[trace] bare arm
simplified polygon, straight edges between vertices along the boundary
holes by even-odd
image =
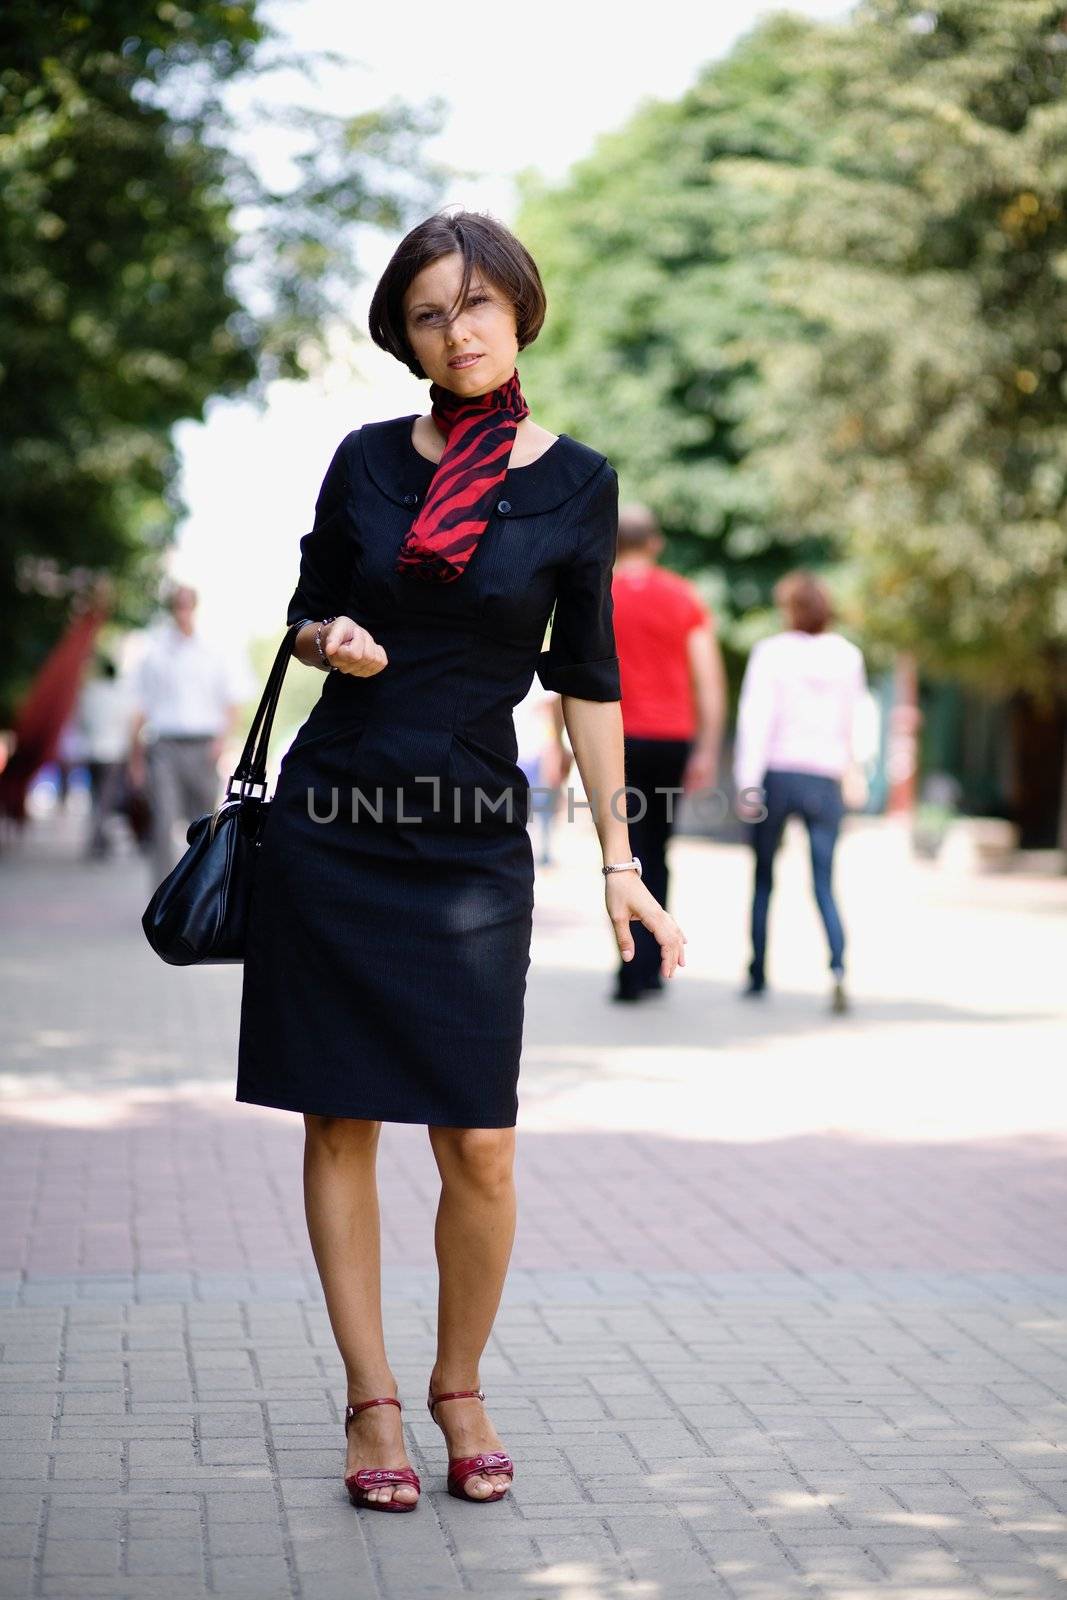
[[[619,701],[595,701],[563,694],[561,698],[562,711],[574,756],[591,809],[605,864],[630,859],[631,853],[623,791],[625,785],[621,705]]]
[[[144,783],[146,772],[145,752],[142,736],[147,720],[145,712],[139,708],[134,711],[131,719],[128,769],[131,782],[138,788]]]
[[[306,666],[321,667],[314,639],[318,623],[313,621],[304,624],[294,636],[292,656]]]
[[[561,698],[564,720],[601,846],[604,864],[629,860],[632,853],[626,819],[623,730],[620,702],[588,700],[564,694]],[[684,948],[686,937],[676,922],[650,893],[634,870],[607,875],[604,880],[606,905],[623,960],[631,960],[635,949],[629,923],[636,919],[648,927],[661,947],[661,975],[672,978],[678,965],[685,965]]]
[[[721,652],[713,622],[709,622],[691,629],[686,640],[690,674],[697,715],[696,735],[683,780],[686,791],[713,788],[718,778],[718,763],[725,718],[726,698],[726,681]]]

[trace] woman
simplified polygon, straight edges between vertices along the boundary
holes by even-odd
[[[609,597],[617,518],[617,476],[603,455],[532,421],[514,361],[541,329],[546,303],[537,267],[518,240],[492,218],[463,212],[430,217],[404,238],[375,290],[369,318],[373,340],[430,383],[431,412],[362,426],[338,446],[322,486],[289,611],[299,660],[328,671],[321,696],[284,758],[266,832],[244,972],[237,1098],[305,1113],[305,1203],[311,1242],[348,1383],[346,1484],[354,1504],[409,1512],[420,1488],[405,1453],[396,1392],[382,1337],[376,1149],[382,1121],[425,1123],[442,1181],[435,1236],[440,1282],[437,1352],[427,1402],[446,1439],[450,1493],[482,1503],[502,1499],[514,1472],[481,1399],[478,1364],[495,1318],[513,1240],[516,1095],[534,893],[528,783],[518,768],[512,711],[537,673],[545,688],[558,690],[602,849],[607,910],[622,954],[632,953],[631,919],[655,933],[667,978],[684,962],[682,930],[645,889],[627,843],[619,685]],[[550,648],[540,649],[554,607]]]
[[[838,634],[826,630],[832,614],[829,592],[815,576],[799,570],[784,577],[775,588],[775,600],[783,616],[785,630],[755,645],[745,671],[739,704],[734,776],[740,802],[747,808],[762,793],[762,817],[750,826],[755,865],[751,926],[752,954],[746,996],[764,994],[767,928],[775,856],[789,815],[802,817],[809,835],[814,894],[826,932],[833,983],[831,1009],[839,1014],[847,1009],[844,976],[845,935],[832,890],[833,855],[844,808],[841,781],[854,760],[858,709],[867,689],[863,658],[857,647]]]

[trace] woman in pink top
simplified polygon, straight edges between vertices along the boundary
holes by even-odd
[[[815,896],[826,932],[834,981],[832,1007],[838,1013],[848,1008],[844,988],[844,932],[832,890],[833,856],[843,810],[841,779],[853,758],[856,715],[867,687],[862,652],[839,634],[826,630],[832,614],[829,595],[822,583],[808,573],[795,572],[780,580],[774,595],[786,624],[786,630],[758,643],[751,653],[742,684],[735,751],[734,774],[740,805],[750,812],[762,801],[763,817],[750,826],[756,868],[751,922],[752,954],[746,995],[764,993],[767,926],[774,860],[789,815],[800,816],[808,829]]]

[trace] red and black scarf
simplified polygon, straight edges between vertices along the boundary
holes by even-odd
[[[518,422],[529,414],[516,369],[506,382],[488,393],[465,398],[434,383],[430,386],[431,415],[446,439],[445,449],[432,478],[425,501],[401,545],[396,567],[399,573],[431,581],[450,582],[460,577],[474,552],[490,516],[497,491],[506,473]]]

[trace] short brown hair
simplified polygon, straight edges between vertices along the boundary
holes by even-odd
[[[774,595],[775,602],[784,613],[792,629],[811,634],[821,633],[832,618],[833,608],[828,588],[810,572],[799,570],[783,576],[775,586]]]
[[[627,554],[644,548],[653,541],[662,537],[658,521],[651,509],[637,501],[620,505],[618,516],[617,550],[621,554]]]
[[[456,214],[437,213],[420,223],[405,236],[391,258],[375,290],[369,310],[369,330],[372,340],[407,366],[418,378],[426,376],[407,339],[403,300],[412,281],[425,268],[443,256],[459,251],[464,263],[463,280],[455,306],[463,303],[476,268],[506,295],[515,309],[518,344],[520,351],[535,340],[543,324],[547,302],[539,271],[530,254],[510,230],[490,215],[460,209]]]

